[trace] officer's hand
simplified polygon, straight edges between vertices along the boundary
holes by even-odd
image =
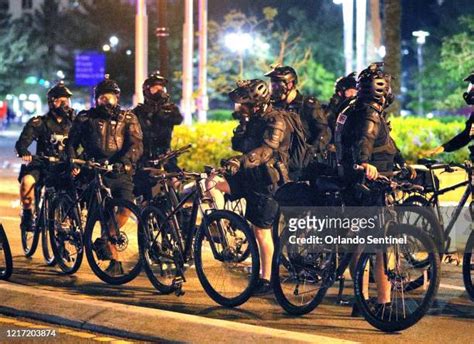
[[[376,167],[367,163],[362,163],[364,164],[361,164],[365,169],[366,178],[369,180],[373,180],[377,178],[378,176],[378,172]]]
[[[442,146],[440,146],[435,148],[424,152],[424,155],[428,157],[431,157],[440,154],[444,152],[444,147]]]
[[[409,165],[404,166],[406,167],[406,168],[409,172],[409,178],[412,180],[416,178],[417,174],[416,170],[413,166]]]
[[[27,155],[23,155],[21,158],[23,162],[28,163],[30,163],[32,160],[32,155],[28,154]]]
[[[71,174],[74,178],[75,177],[79,175],[81,171],[80,168],[79,168],[76,167],[72,169]]]

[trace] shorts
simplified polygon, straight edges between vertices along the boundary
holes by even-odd
[[[226,177],[226,179],[229,184],[231,192],[231,201],[243,197],[246,201],[246,211],[245,218],[254,225],[260,228],[267,229],[271,229],[278,213],[279,209],[278,202],[273,197],[273,191],[271,186],[259,186],[244,178],[242,173],[238,172],[235,175]]]
[[[131,176],[127,174],[123,173],[109,173],[111,174],[104,175],[103,179],[106,186],[111,189],[112,197],[115,198],[127,200],[133,202],[135,197],[133,193],[134,185]]]
[[[39,162],[32,162],[27,165],[22,163],[19,175],[18,180],[21,184],[21,181],[24,177],[26,175],[30,175],[34,178],[36,183],[39,183],[43,181],[44,177],[44,171],[46,167],[41,163]]]

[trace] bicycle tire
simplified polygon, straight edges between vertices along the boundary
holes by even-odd
[[[226,210],[215,210],[204,215],[202,223],[195,238],[194,247],[194,254],[196,271],[201,284],[208,295],[217,303],[225,307],[236,307],[246,302],[252,295],[256,286],[259,276],[260,265],[258,248],[254,234],[246,220],[234,213]],[[203,267],[203,257],[205,253],[203,245],[206,238],[208,242],[221,243],[226,242],[221,234],[214,232],[212,236],[210,225],[215,222],[222,223],[221,221],[225,221],[231,225],[234,233],[238,231],[242,232],[247,241],[250,252],[251,265],[247,270],[246,274],[250,274],[244,284],[243,290],[238,292],[236,296],[228,296],[217,290],[207,275],[208,267]],[[234,264],[239,264],[239,253],[231,252],[233,248],[228,248],[226,253],[233,254],[228,260],[224,256],[223,252],[211,253],[214,258],[213,263],[217,261],[222,262],[227,261]],[[242,270],[239,276],[243,275]],[[215,240],[218,235],[219,239]],[[226,239],[228,237],[226,232]]]
[[[472,260],[473,259],[474,241],[474,231],[471,231],[466,246],[463,258],[463,265],[462,269],[463,273],[463,281],[467,292],[472,301],[474,301],[474,278],[473,274],[474,272],[474,268]]]
[[[396,307],[394,318],[392,318],[392,311],[390,310],[389,319],[384,318],[385,307],[382,311],[382,317],[375,316],[381,311],[370,306],[370,300],[365,299],[363,285],[365,268],[369,260],[375,254],[366,251],[367,247],[361,255],[356,266],[354,282],[354,292],[357,304],[360,311],[363,316],[371,325],[380,330],[386,332],[394,332],[404,330],[414,325],[422,319],[433,303],[439,287],[440,279],[440,262],[438,253],[435,245],[432,239],[425,233],[410,225],[396,224],[387,230],[387,235],[398,236],[407,235],[417,239],[429,254],[430,265],[428,269],[430,274],[429,285],[423,298],[418,307],[407,317],[405,307],[400,315],[398,311]],[[408,305],[413,303],[403,299],[402,305],[412,310]],[[392,287],[391,293],[393,293],[393,287],[401,282],[396,280],[390,283]],[[405,299],[405,289],[402,285],[401,292]],[[398,299],[393,296],[392,300]],[[397,267],[394,271],[399,271]],[[399,316],[403,316],[402,320]],[[393,272],[393,275],[397,274]]]
[[[158,277],[165,277],[166,272],[163,271],[163,266],[171,266],[176,264],[174,260],[170,258],[174,252],[165,252],[162,250],[172,251],[173,245],[167,238],[164,243],[163,232],[167,231],[168,227],[164,225],[166,218],[165,213],[158,208],[153,206],[149,206],[142,210],[142,219],[143,225],[139,237],[140,256],[144,270],[149,280],[156,290],[163,294],[169,294],[175,291],[175,287],[172,280],[168,284]],[[159,236],[155,226],[158,226],[161,234],[161,242],[154,242],[153,238]],[[174,271],[175,271],[173,278],[175,278],[177,270],[175,265]],[[166,224],[174,226],[171,220]],[[164,257],[165,253],[169,253],[169,257]],[[154,269],[154,266],[159,267],[159,269]],[[167,275],[166,277],[170,277],[172,275]]]
[[[44,261],[47,266],[52,267],[56,265],[56,260],[51,246],[50,233],[48,228],[43,228],[41,232],[42,252]]]
[[[310,313],[321,303],[332,283],[324,278],[320,280],[321,286],[315,294],[304,304],[301,303],[297,304],[287,296],[282,285],[282,278],[285,282],[289,280],[291,284],[296,284],[292,293],[295,297],[299,295],[300,275],[306,275],[306,273],[298,273],[297,270],[306,269],[310,267],[303,267],[296,260],[305,260],[299,252],[292,258],[287,250],[287,255],[283,254],[285,245],[289,243],[289,231],[284,231],[279,239],[276,240],[275,251],[272,262],[272,285],[275,297],[279,305],[289,314],[298,316]],[[320,275],[330,276],[336,264],[335,260],[337,256],[332,252],[323,256],[326,268]],[[288,271],[290,278],[282,277],[282,271]],[[306,284],[306,279],[303,283],[304,287]]]
[[[108,199],[105,203],[105,212],[111,211],[114,207],[127,208],[134,217],[137,227],[134,231],[137,238],[136,249],[136,264],[134,258],[133,260],[131,269],[127,273],[121,274],[118,276],[113,276],[102,270],[95,258],[94,242],[93,244],[92,239],[96,222],[99,222],[99,230],[100,228],[100,223],[98,211],[96,211],[92,214],[89,214],[89,216],[84,234],[85,253],[90,266],[95,275],[104,282],[113,285],[121,285],[129,282],[136,278],[141,271],[142,265],[139,255],[138,242],[138,236],[140,232],[140,228],[142,225],[139,208],[131,202],[123,199]]]
[[[72,200],[68,195],[61,195],[54,200],[51,209],[51,220],[49,228],[49,236],[52,250],[58,266],[64,274],[70,275],[76,273],[81,266],[84,254],[84,248],[80,217]],[[68,218],[73,227],[77,227],[79,230],[79,236],[74,232],[71,233],[71,228],[68,228],[68,232],[60,233],[56,230],[58,225],[57,216],[60,216],[59,225],[65,222],[64,220]],[[73,241],[73,246],[75,246],[77,254],[75,260],[70,254],[64,246],[65,240],[72,237]],[[60,211],[68,211],[68,214],[58,213]],[[67,265],[72,260],[74,260],[72,265]]]
[[[0,254],[2,254],[4,258],[5,264],[5,265],[2,270],[0,265],[0,279],[3,280],[7,280],[11,277],[13,270],[13,263],[11,251],[7,236],[5,232],[2,224],[0,222]]]
[[[25,257],[29,258],[33,256],[37,249],[37,248],[39,241],[40,231],[37,227],[37,219],[35,219],[33,226],[35,227],[35,231],[29,231],[25,229],[26,228],[20,226],[21,232],[21,241],[22,247]],[[32,241],[30,246],[28,243],[29,242],[28,237],[29,235],[33,235]]]

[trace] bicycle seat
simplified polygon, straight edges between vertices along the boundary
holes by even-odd
[[[423,165],[428,166],[428,167],[436,164],[440,162],[439,161],[432,159],[422,158],[417,160],[417,163]]]
[[[314,184],[317,191],[325,193],[326,192],[337,192],[342,190],[343,188],[343,184],[340,178],[339,177],[329,176],[320,176],[318,177],[317,177]]]

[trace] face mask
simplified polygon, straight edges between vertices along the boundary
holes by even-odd
[[[116,115],[120,110],[120,109],[119,105],[115,105],[108,103],[104,104],[102,104],[97,106],[97,107],[99,110],[100,111],[107,114],[111,116]]]
[[[281,81],[274,81],[272,82],[271,83],[271,98],[275,101],[280,101],[286,99],[288,91],[287,84]]]
[[[157,103],[162,104],[166,103],[169,99],[169,94],[164,91],[161,91],[154,94],[150,94],[146,97],[150,100]]]
[[[55,114],[58,116],[66,117],[67,116],[70,114],[71,109],[67,103],[63,102],[62,102],[59,107],[53,109],[54,114]]]

